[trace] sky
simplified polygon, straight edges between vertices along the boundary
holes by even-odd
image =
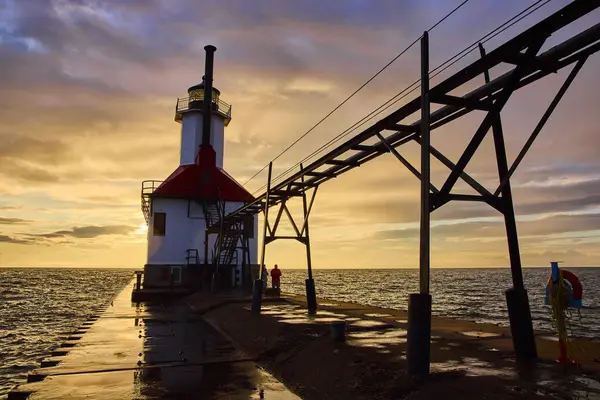
[[[221,91],[221,99],[233,105],[233,117],[225,135],[225,169],[242,184],[460,2],[453,0],[205,1],[167,0],[0,0],[0,266],[142,267],[146,260],[146,228],[140,208],[141,180],[166,178],[178,165],[180,125],[173,121],[177,97],[185,97],[186,89],[202,80],[205,44],[216,45],[214,85]],[[600,183],[599,134],[600,54],[589,59],[512,179],[522,260],[524,266],[545,266],[555,259],[573,266],[600,266]],[[419,182],[392,155],[387,154],[319,187],[309,223],[314,268],[418,267]],[[509,258],[501,215],[480,203],[451,203],[432,213],[432,267],[507,267]],[[413,47],[349,102],[273,164],[277,175],[369,113],[419,77],[419,47]],[[430,64],[435,67],[534,2],[527,1],[472,0],[430,33]],[[502,114],[509,162],[513,160],[569,72],[567,68],[514,94]],[[455,162],[483,116],[475,113],[434,131],[431,142]],[[302,268],[306,266],[305,248],[295,241],[277,241],[267,246],[267,264],[277,263],[284,268]],[[465,170],[491,190],[499,183],[489,137]],[[485,45],[489,51],[568,3],[554,0]],[[542,51],[599,21],[598,10],[550,38]],[[475,52],[432,81],[432,85],[476,59]],[[408,143],[400,152],[418,167],[419,147]],[[431,179],[439,186],[450,171],[433,162]],[[247,184],[253,192],[267,182],[264,171]],[[502,67],[491,71],[492,78],[503,72]]]

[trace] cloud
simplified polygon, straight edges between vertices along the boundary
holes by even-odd
[[[558,168],[554,167],[540,168],[540,173],[522,174],[528,179],[524,182],[514,178],[513,201],[517,215],[523,217],[530,215],[547,215],[561,213],[592,211],[600,207],[600,180],[594,175],[580,175],[574,171],[590,170],[589,166],[581,165],[577,168],[572,165]],[[343,208],[352,218],[369,220],[374,223],[381,222],[398,223],[419,222],[420,204],[418,189],[413,181],[419,182],[403,170],[401,176],[390,174],[381,178],[372,174],[372,170],[362,171],[351,172],[354,176],[353,185],[338,185],[345,190],[346,197],[340,197],[331,205],[321,209],[332,213],[337,209]],[[500,217],[502,215],[486,204],[475,202],[460,202],[456,201],[447,204],[432,213],[432,221],[459,220],[464,219]],[[487,180],[486,174],[480,174],[479,181]],[[379,169],[389,171],[386,164]],[[494,187],[488,184],[488,189],[494,191]],[[355,191],[356,196],[347,196]],[[400,170],[400,165],[392,166]],[[344,192],[340,190],[338,196]]]
[[[35,242],[31,240],[23,239],[16,238],[4,235],[0,235],[0,243],[15,244],[27,244],[25,245],[35,244]]]
[[[56,140],[41,140],[28,137],[3,137],[3,144],[0,148],[0,158],[35,160],[44,164],[58,164],[66,160],[74,158],[76,155],[72,148],[62,141]]]
[[[58,238],[70,237],[82,239],[85,238],[95,238],[100,236],[113,235],[127,235],[136,231],[136,227],[124,225],[108,225],[106,226],[92,226],[74,227],[68,230],[61,230],[48,233],[38,234],[31,234],[30,236],[49,239]]]
[[[3,145],[0,149],[0,175],[4,175],[8,179],[29,184],[51,183],[58,182],[61,178],[59,174],[54,171],[56,167],[62,164],[68,163],[76,159],[76,155],[72,148],[63,142],[58,140],[40,140],[25,136],[10,137],[11,135],[0,135]]]
[[[32,222],[32,221],[27,220],[19,218],[10,218],[0,217],[0,226],[1,224],[5,225],[22,224],[26,224]]]
[[[8,161],[0,160],[0,168],[2,168],[2,172],[0,174],[5,176],[9,180],[21,182],[26,184],[55,183],[60,181],[60,175],[48,171],[42,167],[19,161]]]
[[[582,214],[580,215],[553,215],[533,220],[521,221],[517,222],[517,229],[520,236],[545,236],[563,233],[600,230],[600,214]],[[444,240],[460,238],[474,238],[484,240],[490,238],[505,238],[505,230],[503,220],[499,218],[493,220],[482,221],[474,220],[468,220],[431,226],[432,237],[436,240]],[[372,235],[377,239],[391,240],[418,239],[419,235],[419,227],[402,229],[382,230]]]
[[[215,84],[223,93],[222,99],[233,104],[233,120],[226,132],[225,169],[242,183],[343,100],[415,38],[452,8],[432,2],[407,1],[401,6],[388,0],[343,2],[336,5],[316,0],[301,2],[204,2],[200,8],[188,0],[120,2],[105,0],[6,0],[0,4],[0,145],[0,203],[21,204],[41,215],[9,214],[35,220],[28,235],[10,239],[43,243],[73,243],[72,258],[91,238],[130,234],[142,220],[139,210],[139,180],[165,178],[178,164],[180,126],[172,121],[175,98],[185,95],[186,88],[200,81],[204,62],[204,44],[216,44]],[[556,213],[593,212],[600,199],[597,150],[597,125],[594,110],[600,92],[593,88],[598,59],[589,60],[512,180],[516,211],[521,217]],[[320,187],[311,220],[315,235],[322,229],[341,231],[329,236],[351,248],[378,244],[352,235],[367,235],[381,223],[411,224],[419,220],[419,182],[389,154]],[[275,163],[275,175],[313,151],[419,77],[419,50],[416,46]],[[434,67],[520,10],[520,3],[498,5],[489,2],[469,3],[431,33],[431,63]],[[509,156],[513,158],[564,77],[565,70],[547,77],[542,84],[520,92],[507,104],[503,117]],[[431,140],[455,162],[470,139],[479,117],[468,116],[435,131]],[[434,222],[499,217],[493,209],[477,203],[452,203],[432,214]],[[498,180],[488,140],[466,170],[491,188]],[[586,227],[586,221],[537,222],[542,232]],[[415,165],[419,166],[419,147],[410,142],[399,151]],[[15,265],[37,257],[40,263],[59,257],[49,253],[21,254]],[[455,225],[454,238],[467,237],[467,228],[483,233],[484,225]],[[433,160],[432,175],[436,183],[449,173]],[[126,244],[114,243],[107,252],[120,261]],[[502,223],[491,223],[486,235],[502,234]],[[522,28],[521,23],[496,39],[496,45]],[[266,171],[251,183],[260,188],[266,181]],[[542,11],[547,14],[561,6],[549,3]],[[537,232],[520,221],[520,232]],[[484,256],[495,259],[491,244]],[[531,16],[525,23],[541,18],[541,13]],[[352,233],[344,227],[356,223]],[[565,39],[561,32],[551,40]],[[70,229],[55,226],[57,220]],[[380,255],[374,251],[368,262]]]
[[[22,209],[22,207],[20,206],[9,205],[1,206],[0,204],[0,210],[7,211],[12,211]]]
[[[88,226],[74,227],[70,229],[53,231],[48,233],[21,233],[18,237],[12,236],[0,235],[0,243],[13,244],[38,245],[45,246],[52,244],[57,244],[80,245],[72,239],[93,239],[101,236],[120,235],[128,235],[135,232],[138,228],[126,225],[107,225],[105,226]],[[8,222],[9,223],[19,224],[19,221],[31,222],[26,220],[14,219],[18,221]],[[0,224],[5,223],[4,220],[14,220],[10,218],[1,218]]]

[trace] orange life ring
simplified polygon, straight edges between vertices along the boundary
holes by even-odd
[[[562,277],[570,283],[573,289],[573,300],[582,300],[583,289],[581,284],[579,280],[576,275],[571,272],[567,270],[561,269],[560,272]]]
[[[583,289],[581,283],[574,273],[569,271],[561,269],[560,272],[562,278],[568,282],[571,288],[568,295],[569,301],[569,307],[581,308],[582,304],[582,299]],[[548,305],[550,304],[550,289],[553,283],[552,276],[550,276],[546,288],[546,293],[545,304]]]

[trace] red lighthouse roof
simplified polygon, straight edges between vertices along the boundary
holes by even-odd
[[[238,202],[251,202],[256,199],[241,185],[221,168],[216,167],[216,154],[211,145],[202,145],[196,159],[196,163],[194,164],[180,166],[153,192],[152,197],[163,197],[186,198],[201,200],[216,200]]]

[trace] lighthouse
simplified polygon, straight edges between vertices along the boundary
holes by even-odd
[[[147,262],[144,267],[144,288],[158,288],[173,287],[193,289],[208,283],[229,287],[242,286],[250,281],[250,266],[257,263],[257,216],[248,217],[231,226],[220,226],[219,222],[224,215],[254,200],[253,196],[224,170],[225,129],[231,121],[231,106],[220,99],[220,90],[213,87],[213,70],[215,46],[205,46],[206,55],[204,76],[202,82],[189,88],[186,97],[177,99],[175,121],[181,125],[180,165],[163,181],[143,181],[142,186],[142,211],[148,225],[147,248]]]

